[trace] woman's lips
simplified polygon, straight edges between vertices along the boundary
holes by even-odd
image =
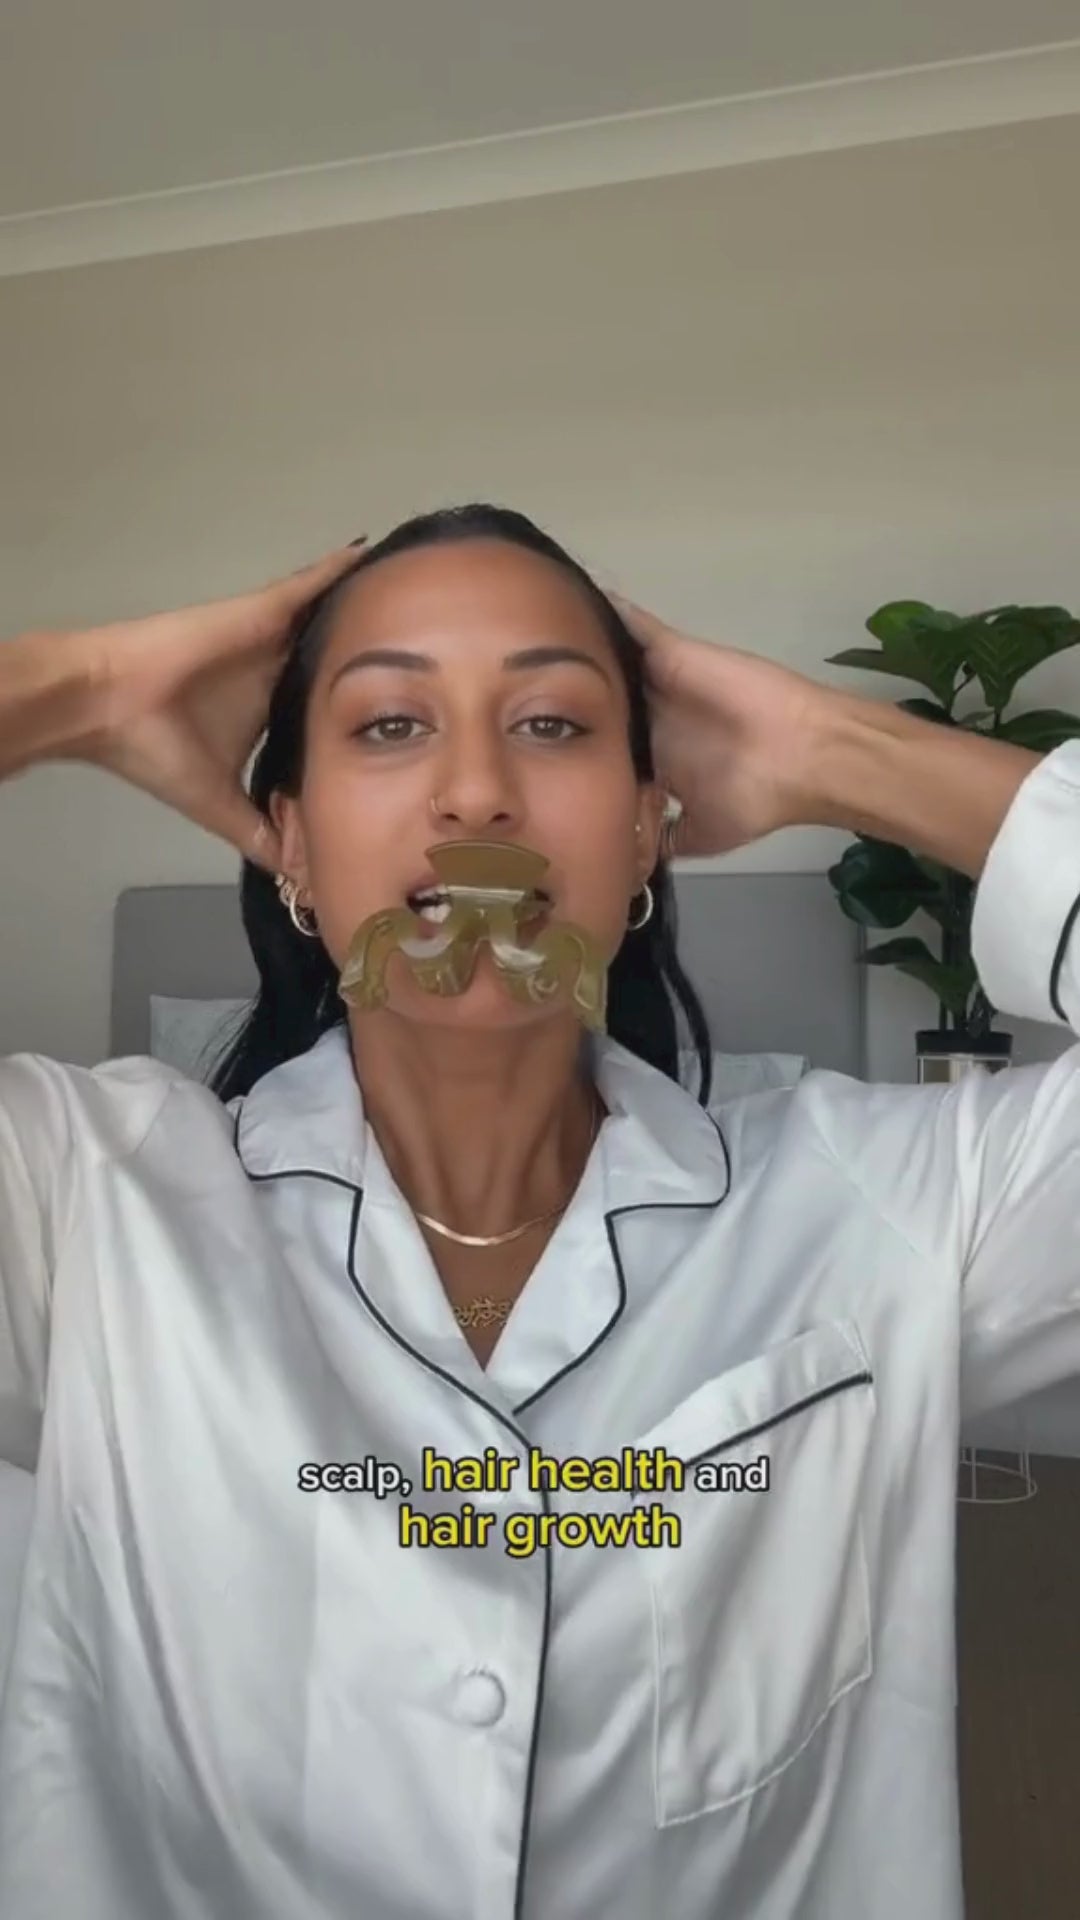
[[[550,916],[553,903],[546,899],[537,899],[526,914],[517,921],[518,937],[521,944],[525,945],[543,926]],[[414,910],[415,916],[421,937],[433,939],[441,933],[445,920],[436,920]]]

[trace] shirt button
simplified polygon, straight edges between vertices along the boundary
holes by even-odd
[[[456,1694],[456,1706],[460,1718],[473,1725],[486,1726],[495,1722],[503,1713],[506,1701],[504,1688],[496,1676],[486,1671],[476,1671],[464,1676],[459,1682]]]

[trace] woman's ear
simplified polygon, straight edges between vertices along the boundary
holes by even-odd
[[[639,884],[645,881],[654,870],[661,856],[666,794],[656,783],[647,783],[639,789],[637,828],[635,839],[638,858]]]
[[[307,866],[306,845],[297,800],[276,789],[270,796],[267,810],[278,833],[282,849],[282,870],[302,889],[307,886]]]

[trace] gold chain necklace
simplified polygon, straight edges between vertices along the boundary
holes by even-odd
[[[492,1236],[467,1235],[460,1233],[428,1215],[417,1212],[415,1217],[434,1231],[457,1244],[475,1247],[488,1247],[502,1245],[517,1239],[533,1228],[554,1218],[565,1211],[571,1195],[559,1206],[508,1231]],[[487,1296],[480,1296],[463,1305],[453,1304],[454,1317],[464,1329],[479,1328],[505,1323],[514,1304],[513,1300],[502,1300]],[[594,1089],[593,1098],[594,1114],[591,1134],[585,1158],[587,1163],[599,1131],[601,1112],[600,1104]]]

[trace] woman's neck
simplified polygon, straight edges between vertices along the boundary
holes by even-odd
[[[597,1120],[597,1104],[581,1029],[575,1019],[554,1017],[515,1033],[481,1032],[425,1026],[383,1012],[364,1016],[351,1033],[352,1055],[366,1114],[392,1175],[414,1212],[427,1214],[459,1232],[498,1235],[567,1202],[581,1176]]]

